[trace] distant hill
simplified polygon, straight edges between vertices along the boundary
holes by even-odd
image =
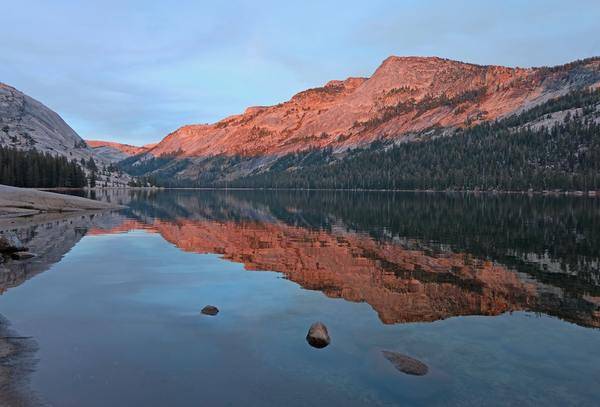
[[[144,153],[157,144],[150,144],[139,147],[131,145],[108,141],[92,140],[85,140],[88,146],[92,148],[95,154],[96,154],[111,162],[117,162],[138,154]]]

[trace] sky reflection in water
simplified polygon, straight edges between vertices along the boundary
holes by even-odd
[[[7,291],[0,297],[0,311],[20,334],[35,336],[39,345],[37,370],[32,377],[32,388],[55,405],[144,405],[241,404],[302,405],[312,402],[352,405],[379,404],[443,405],[448,404],[592,404],[598,401],[600,351],[598,347],[598,302],[599,202],[592,199],[450,196],[444,195],[163,191],[154,193],[127,192],[104,197],[130,204],[124,212],[75,219],[22,231],[41,255],[34,261],[12,268],[2,284]],[[431,370],[426,377],[412,377],[399,373],[380,355],[383,349],[398,351],[424,361]],[[309,325],[318,319],[327,323],[333,344],[322,351],[309,348],[304,339]],[[199,314],[205,304],[215,304],[222,310],[214,319]],[[62,237],[52,250],[40,250]]]

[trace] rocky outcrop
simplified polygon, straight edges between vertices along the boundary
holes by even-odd
[[[29,216],[41,213],[63,212],[94,211],[123,208],[119,205],[68,195],[36,190],[0,185],[0,227],[4,223],[3,219],[7,219],[12,222],[11,218],[22,216]]]

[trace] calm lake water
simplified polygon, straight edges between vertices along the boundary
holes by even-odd
[[[18,335],[31,336],[37,342],[36,365],[28,387],[44,402],[54,406],[343,405],[600,405],[600,199],[587,198],[388,193],[221,191],[170,190],[101,192],[93,197],[129,205],[126,209],[94,216],[78,215],[18,229],[18,233],[39,256],[33,260],[0,264],[0,312]],[[410,376],[399,371],[383,357],[382,350],[395,351],[422,361],[430,368],[426,376]],[[311,348],[304,339],[310,324],[322,320],[328,327],[333,342],[325,349]],[[199,311],[209,303],[221,309],[216,317],[203,316]]]

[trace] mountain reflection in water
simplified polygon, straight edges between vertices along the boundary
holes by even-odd
[[[600,205],[598,200],[585,198],[416,194],[315,192],[211,191],[104,191],[94,198],[115,201],[129,206],[122,213],[88,219],[80,218],[76,230],[85,231],[54,250],[59,253],[42,254],[31,264],[53,264],[85,234],[117,233],[138,229],[154,232],[184,251],[221,254],[225,259],[244,264],[245,269],[277,271],[306,289],[322,291],[326,296],[370,304],[384,324],[433,321],[461,315],[492,315],[521,310],[545,313],[586,327],[600,327],[600,240]],[[34,232],[20,231],[22,236],[53,241],[53,232],[65,237],[64,226],[57,225]],[[14,279],[0,282],[3,287],[16,284]]]

